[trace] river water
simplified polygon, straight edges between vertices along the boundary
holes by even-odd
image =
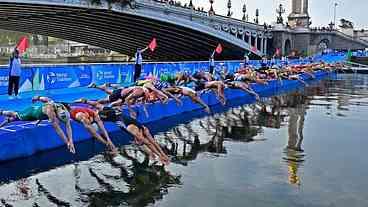
[[[156,163],[149,162],[146,157],[132,146],[121,147],[119,156],[112,158],[102,153],[87,153],[73,162],[63,160],[64,153],[50,152],[25,160],[1,166],[0,206],[179,206],[197,206],[201,207],[220,206],[281,206],[319,206],[324,207],[339,206],[343,207],[368,206],[368,160],[366,156],[368,141],[368,87],[368,76],[343,74],[334,79],[310,86],[304,90],[266,99],[261,103],[217,110],[220,112],[211,116],[203,117],[200,111],[177,122],[170,120],[166,122],[167,128],[156,133],[156,137],[171,155],[172,163],[167,167],[163,167]],[[87,143],[85,149],[91,149]]]

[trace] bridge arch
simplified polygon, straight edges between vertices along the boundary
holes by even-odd
[[[234,28],[232,33],[217,30],[213,27],[213,23],[244,25],[244,22],[239,22],[221,17],[212,17],[183,8],[176,8],[146,0],[136,0],[136,10],[126,7],[122,8],[117,5],[107,5],[94,6],[82,4],[85,0],[76,1],[54,0],[1,0],[0,5],[0,29],[24,32],[49,36],[88,44],[101,47],[133,56],[137,48],[145,47],[153,37],[157,37],[158,47],[154,53],[147,53],[148,58],[154,60],[207,60],[217,44],[221,43],[224,49],[219,59],[241,59],[246,49],[260,56],[262,55],[261,51],[254,52],[246,41],[234,34]],[[246,30],[260,31],[262,27],[258,25],[246,24]],[[194,21],[199,17],[201,21]],[[105,0],[101,0],[104,4]]]

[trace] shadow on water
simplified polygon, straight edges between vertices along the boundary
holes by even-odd
[[[35,156],[6,163],[0,165],[0,195],[1,203],[5,206],[11,206],[15,203],[30,203],[34,206],[41,206],[51,204],[63,206],[146,206],[155,203],[167,194],[169,188],[176,187],[183,185],[181,175],[173,175],[164,167],[151,161],[134,146],[126,146],[120,134],[113,134],[113,141],[121,146],[119,155],[114,158],[101,154],[104,150],[103,146],[93,141],[82,142],[77,145],[79,152],[76,156],[72,156],[62,148],[52,151],[40,153]],[[196,111],[160,121],[149,126],[157,139],[172,159],[172,165],[187,166],[190,161],[196,160],[201,153],[210,153],[215,156],[220,156],[228,153],[224,141],[248,143],[268,141],[258,136],[263,133],[264,128],[270,128],[279,129],[287,125],[288,131],[288,140],[282,158],[286,164],[289,175],[288,180],[290,184],[301,185],[301,180],[298,174],[298,170],[303,164],[306,155],[302,147],[304,122],[310,101],[308,94],[314,95],[326,93],[325,87],[313,87],[309,90],[293,92],[291,94],[268,98],[264,98],[263,102],[252,105],[244,105],[243,100],[236,100],[229,103],[227,107],[213,107],[214,115],[208,116],[201,111]],[[64,193],[59,192],[57,185],[65,182],[65,186],[74,186],[70,189],[63,189]],[[48,175],[55,177],[48,180]]]

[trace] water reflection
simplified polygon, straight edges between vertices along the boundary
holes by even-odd
[[[287,108],[289,116],[288,125],[288,140],[287,145],[285,149],[285,155],[284,159],[285,159],[288,165],[289,181],[290,184],[301,185],[301,180],[299,175],[298,177],[298,170],[304,161],[304,155],[305,157],[304,151],[302,148],[302,143],[304,138],[303,133],[307,102],[306,96],[296,93],[286,97]]]
[[[131,164],[127,167],[122,163],[118,162],[114,159],[107,157],[105,161],[111,164],[112,167],[121,171],[116,175],[108,176],[99,174],[92,168],[89,169],[90,175],[96,179],[98,183],[106,189],[105,191],[93,192],[83,192],[82,194],[88,197],[88,202],[90,206],[101,206],[105,205],[110,206],[117,206],[123,203],[130,206],[144,206],[155,203],[155,201],[161,199],[166,194],[169,187],[181,185],[180,176],[176,176],[172,175],[166,170],[164,166],[150,163],[149,157],[138,152],[136,149],[130,150],[123,148],[121,154],[127,159],[131,161]],[[105,180],[107,179],[114,180],[115,182],[118,180],[122,180],[127,184],[128,188],[127,192],[118,191],[114,190],[114,186]]]
[[[222,154],[227,154],[227,150],[224,144],[225,141],[240,142],[265,141],[265,139],[254,139],[258,134],[262,132],[262,126],[253,125],[252,121],[257,114],[257,110],[252,106],[242,106],[240,107],[231,109],[226,112],[194,121],[189,124],[181,125],[159,135],[155,136],[160,139],[162,143],[165,143],[165,151],[173,157],[173,162],[177,164],[187,165],[189,161],[195,160],[200,153],[210,153],[215,156],[219,156]]]

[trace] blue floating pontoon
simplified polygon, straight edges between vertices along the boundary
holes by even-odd
[[[57,135],[51,124],[46,120],[36,127],[34,123],[28,122],[14,122],[5,127],[0,128],[0,162],[2,162],[24,157],[30,156],[38,152],[45,151],[61,147],[63,147],[67,150],[65,145]],[[183,106],[177,107],[175,100],[170,100],[167,104],[157,103],[146,104],[147,108],[150,117],[146,117],[140,105],[135,106],[135,110],[138,111],[138,120],[145,124],[150,123],[173,116],[177,116],[183,113],[202,109],[199,105],[194,103],[188,97],[182,97]],[[295,89],[304,86],[298,81],[290,80],[276,81],[270,81],[268,85],[253,84],[252,87],[261,97],[267,97]],[[47,92],[37,92],[51,97],[56,100],[71,101],[81,97],[92,98],[102,98],[104,94],[93,89],[79,88],[66,93],[67,89],[53,93],[52,90]],[[30,97],[35,93],[30,93],[27,98],[27,94],[20,100],[4,100],[0,98],[0,103],[3,108],[16,110],[30,104]],[[227,100],[242,99],[244,103],[252,103],[256,101],[254,97],[239,90],[230,89],[226,89],[225,93]],[[91,139],[91,137],[80,123],[72,122],[74,143],[77,143]],[[218,105],[219,102],[213,92],[201,93],[201,98],[210,106]],[[112,123],[105,123],[107,129],[109,133],[115,133],[120,132],[120,129]],[[324,79],[330,75],[330,73],[322,71],[315,72],[316,80],[320,80]],[[300,76],[306,81],[312,81],[309,76],[304,74]],[[128,143],[132,138],[126,135],[123,141]],[[124,113],[128,113],[127,109],[124,109]],[[1,122],[4,117],[0,117]],[[77,154],[79,149],[77,148]]]

